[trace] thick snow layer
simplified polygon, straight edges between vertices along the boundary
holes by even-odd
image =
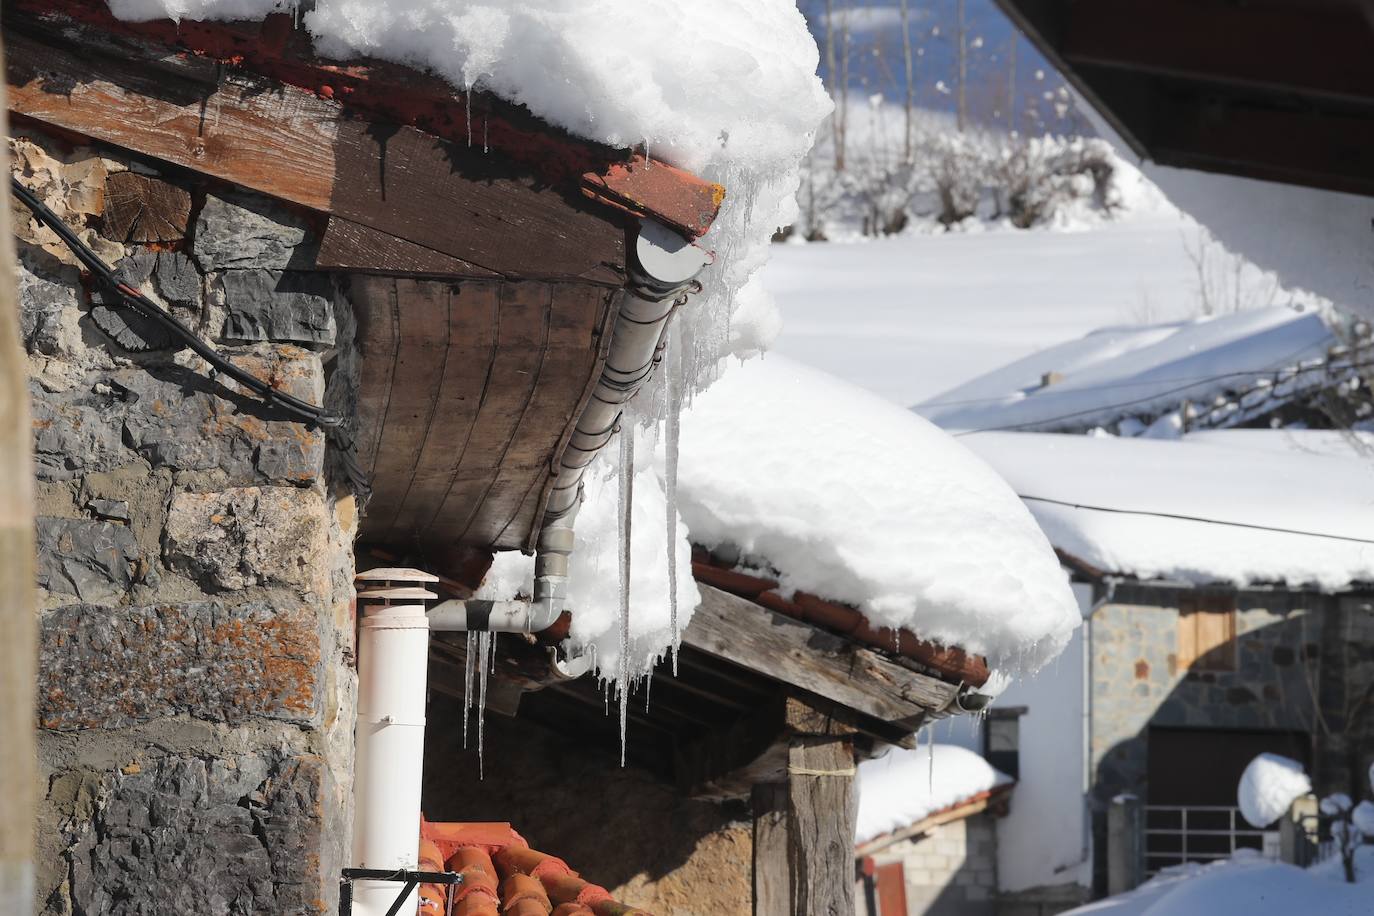
[[[1243,772],[1237,790],[1238,804],[1242,815],[1253,827],[1266,828],[1287,813],[1294,800],[1311,792],[1311,782],[1300,763],[1289,758],[1270,753],[1262,753],[1254,758]]]
[[[574,651],[594,651],[597,669],[609,678],[620,670],[617,496],[620,454],[613,444],[598,455],[585,478],[585,502],[580,509],[575,528],[575,547],[571,560],[567,602],[573,618],[570,637]],[[638,676],[661,655],[672,639],[670,623],[666,515],[661,459],[656,458],[653,434],[638,428],[631,542],[631,642],[627,670]],[[498,553],[477,597],[500,600],[533,593],[534,558],[513,551]],[[686,527],[678,523],[679,548],[676,552],[678,605],[683,625],[701,598],[691,571]]]
[[[831,105],[816,74],[818,50],[796,5],[788,0],[570,0],[317,0],[302,19],[321,53],[342,59],[369,56],[431,70],[460,89],[480,89],[528,107],[537,116],[578,135],[617,147],[642,147],[649,156],[687,168],[727,187],[724,207],[705,244],[720,255],[703,278],[706,294],[684,317],[691,352],[685,368],[695,383],[707,382],[722,351],[749,353],[766,347],[777,330],[771,307],[758,301],[730,322],[737,295],[767,258],[772,232],[794,219],[799,164]],[[111,0],[111,11],[125,19],[244,19],[298,6],[281,0]]]
[[[1066,916],[1250,916],[1369,916],[1373,889],[1368,882],[1374,858],[1374,847],[1363,847],[1360,858],[1364,868],[1357,872],[1360,884],[1344,884],[1338,856],[1306,870],[1288,864],[1267,862],[1248,849],[1230,859],[1205,866],[1193,864],[1167,869],[1133,891],[1070,910]]]
[[[1283,582],[1335,591],[1374,580],[1374,477],[1367,458],[1352,454],[1316,453],[1300,447],[1304,434],[1285,431],[1220,431],[1174,441],[1042,433],[982,433],[959,439],[994,467],[1024,497],[1039,524],[1056,547],[1106,572],[1203,584],[1221,582],[1238,585]],[[1141,513],[1159,513],[1231,523],[1221,524]],[[1332,439],[1324,436],[1316,443],[1328,447]],[[1247,526],[1288,529],[1276,532]]]
[[[862,843],[914,824],[937,812],[956,806],[996,787],[1010,783],[1012,779],[994,768],[975,752],[955,745],[934,744],[912,749],[893,748],[883,756],[860,763],[858,775],[858,804],[856,842]]]
[[[1169,410],[1187,400],[1204,403],[1221,392],[1242,389],[1261,379],[1271,378],[1276,370],[1322,356],[1338,342],[1320,314],[1280,306],[1166,324],[1110,327],[1039,352],[942,393],[914,408],[947,429],[1034,428],[1048,430],[1110,424],[1120,418]],[[1042,384],[1048,372],[1059,375],[1050,385]]]
[[[783,586],[854,605],[879,625],[907,627],[924,638],[986,654],[991,664],[1015,674],[1039,667],[1062,649],[1080,618],[1070,587],[1043,534],[1004,482],[964,447],[924,419],[863,390],[782,357],[772,356],[730,368],[684,415],[679,486],[681,512],[695,542],[710,547],[733,543],[748,557],[779,570]]]

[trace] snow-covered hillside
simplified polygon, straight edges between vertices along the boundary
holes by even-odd
[[[1124,195],[1126,207],[1112,215],[1062,226],[1021,230],[976,222],[955,233],[915,231],[871,241],[777,244],[761,278],[782,309],[783,327],[774,349],[854,382],[896,402],[910,406],[1037,351],[1107,326],[1184,320],[1205,314],[1288,304],[1323,307],[1318,297],[1282,289],[1271,275],[1227,254],[1192,220],[1167,204],[1147,184]],[[1122,181],[1141,181],[1124,163]]]

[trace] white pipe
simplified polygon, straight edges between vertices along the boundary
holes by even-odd
[[[429,626],[423,604],[368,608],[359,626],[358,660],[359,684],[354,793],[353,861],[358,868],[417,868],[420,822]],[[384,916],[400,891],[400,883],[360,880],[355,886],[354,911],[359,916]],[[415,913],[419,894],[415,891],[399,912]]]

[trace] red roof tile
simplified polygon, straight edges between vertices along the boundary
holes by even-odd
[[[615,901],[606,889],[585,881],[561,859],[530,848],[524,839],[506,823],[434,823],[422,820],[420,843],[421,868],[438,868],[434,863],[442,859],[445,869],[461,874],[462,881],[451,889],[440,885],[421,885],[420,916],[436,916],[445,912],[451,890],[454,899],[453,916],[559,916],[651,916],[646,912]]]

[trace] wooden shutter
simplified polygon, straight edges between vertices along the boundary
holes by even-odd
[[[877,891],[879,916],[907,916],[907,902],[905,892],[905,883],[903,867],[899,860],[878,867],[875,876]]]
[[[1183,593],[1179,599],[1177,658],[1179,668],[1196,671],[1234,671],[1236,667],[1236,615],[1234,595],[1210,593]]]

